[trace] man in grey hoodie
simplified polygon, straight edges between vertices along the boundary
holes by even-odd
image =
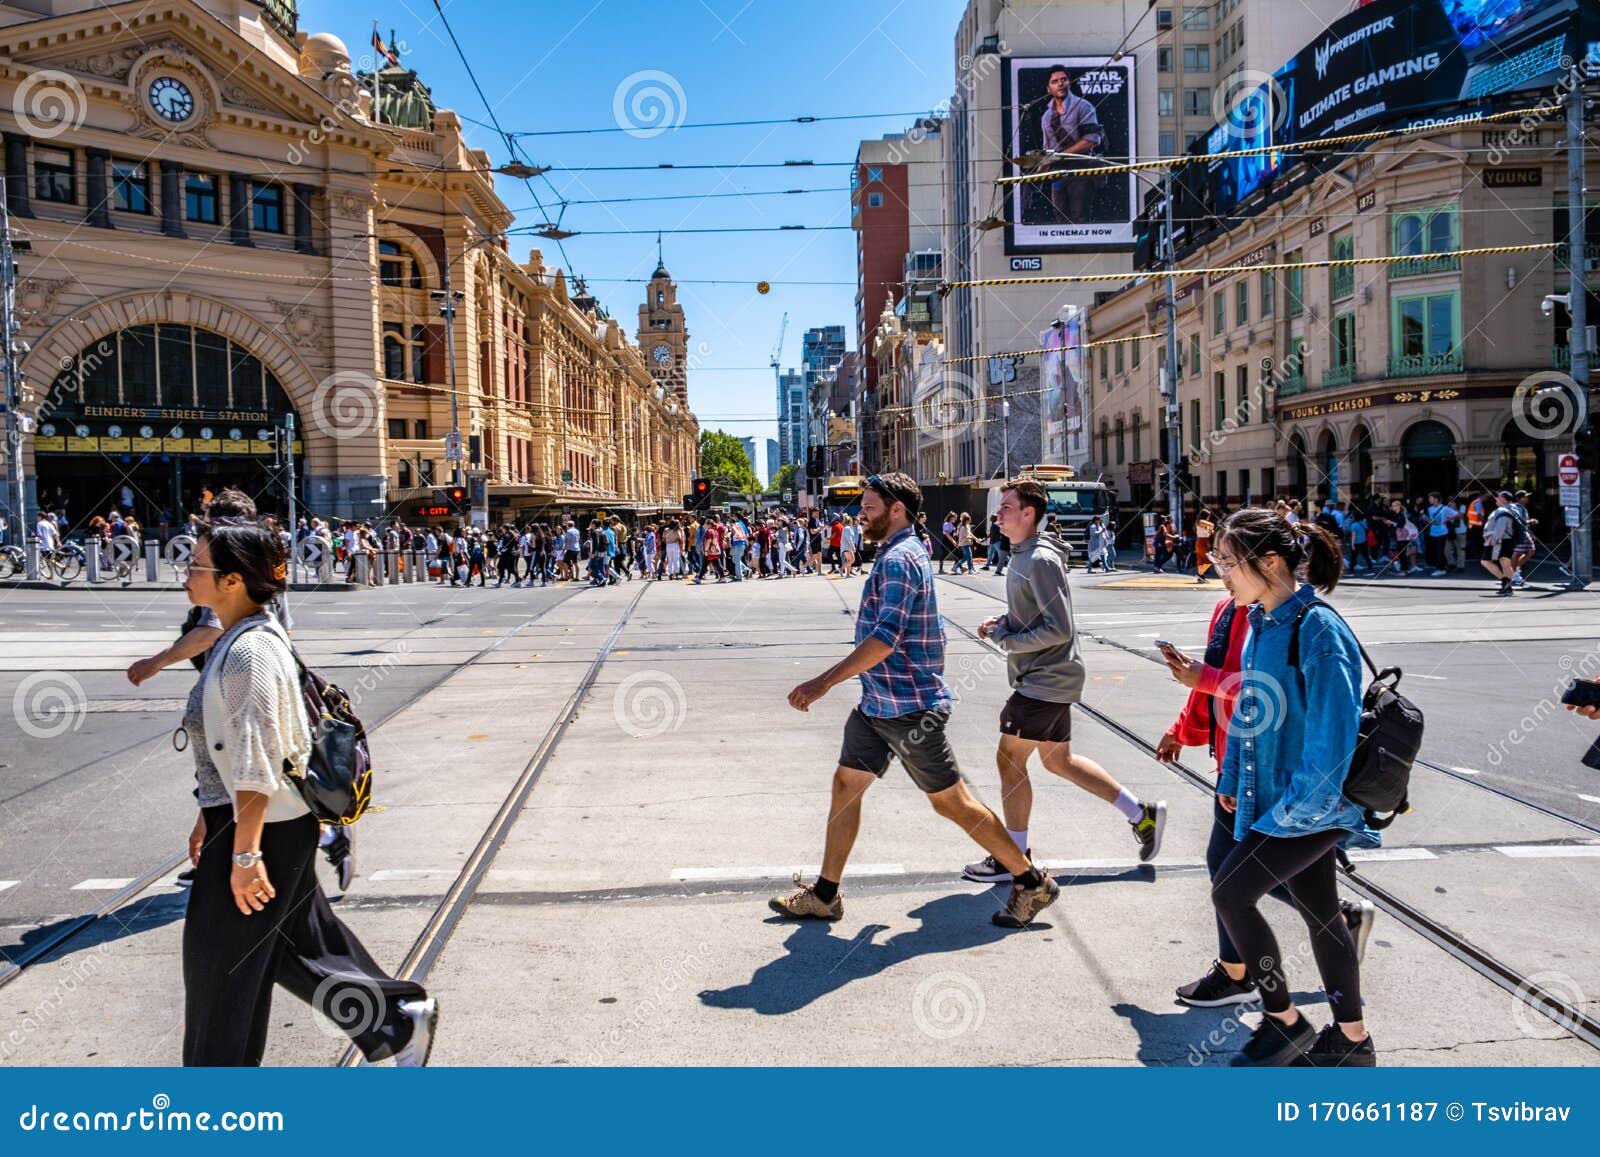
[[[1032,795],[1026,763],[1037,748],[1045,768],[1115,806],[1131,826],[1141,863],[1158,855],[1166,818],[1166,802],[1144,803],[1124,788],[1099,764],[1071,751],[1071,705],[1081,699],[1086,674],[1077,641],[1066,572],[1069,549],[1064,541],[1039,529],[1047,510],[1047,494],[1040,482],[1025,478],[1007,484],[998,511],[1000,529],[1011,542],[1011,559],[1006,591],[1007,611],[980,624],[978,633],[1005,652],[1012,695],[1001,712],[997,759],[1002,787],[1003,818],[1011,838],[1026,856]],[[986,883],[1010,880],[1010,874],[992,856],[966,866],[962,874],[969,880]]]

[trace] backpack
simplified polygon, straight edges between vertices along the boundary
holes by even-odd
[[[312,749],[303,776],[295,778],[303,800],[320,822],[350,826],[364,815],[372,801],[372,764],[367,734],[346,692],[307,668],[291,644],[290,650],[300,675],[302,697],[312,725]]]
[[[179,637],[180,639],[199,627],[202,616],[205,608],[192,604],[180,628]],[[204,652],[195,656],[191,656],[189,660],[196,670],[201,670],[205,667],[206,653]]]
[[[1357,743],[1342,785],[1342,795],[1363,810],[1364,822],[1376,831],[1386,829],[1397,816],[1409,810],[1408,792],[1411,769],[1420,751],[1425,723],[1420,709],[1396,691],[1403,673],[1399,667],[1377,668],[1357,639],[1358,650],[1374,677],[1363,695]],[[1301,623],[1313,605],[1326,606],[1344,623],[1337,611],[1320,600],[1303,605],[1295,618],[1288,656],[1289,665],[1299,671],[1299,639]]]

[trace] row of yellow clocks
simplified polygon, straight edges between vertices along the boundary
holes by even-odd
[[[59,432],[53,423],[45,423],[39,427],[39,434],[44,437],[53,437]],[[157,436],[153,427],[146,425],[139,428],[136,436],[147,440]],[[271,430],[264,428],[255,431],[255,441],[271,441],[274,435]],[[166,433],[165,437],[177,439],[187,437],[182,426],[174,426]],[[245,441],[245,434],[238,428],[231,428],[226,435],[230,441]],[[122,437],[124,432],[121,426],[113,425],[106,430],[107,436],[114,439]],[[88,437],[92,434],[89,426],[77,425],[72,432],[78,437]],[[198,437],[203,440],[212,440],[215,432],[207,425],[198,431]]]

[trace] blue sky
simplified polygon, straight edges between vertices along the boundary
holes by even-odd
[[[568,4],[453,1],[444,10],[503,129],[514,134],[615,127],[618,88],[634,77],[621,102],[625,120],[645,132],[661,123],[629,110],[627,94],[653,88],[669,101],[668,123],[930,111],[949,97],[953,84],[953,35],[964,5],[958,0],[880,0],[873,2],[750,0],[577,0]],[[679,284],[696,365],[689,375],[690,401],[704,426],[763,439],[776,436],[774,384],[767,366],[784,311],[791,317],[782,362],[797,365],[801,333],[815,325],[844,324],[854,345],[854,234],[844,228],[830,233],[664,234],[665,263]],[[561,225],[572,230],[671,229],[792,225],[849,226],[848,167],[801,169],[549,174],[550,184],[498,178],[500,195],[525,226],[546,220],[533,203],[690,194],[686,200],[568,206]],[[853,160],[859,140],[906,129],[911,116],[821,124],[668,130],[646,138],[622,133],[524,137],[518,142],[531,163],[558,166]],[[331,31],[344,39],[359,67],[368,58],[373,20],[405,46],[405,60],[431,88],[437,104],[486,124],[490,119],[429,0],[383,5],[301,0],[300,25],[310,32]],[[564,242],[570,265],[632,334],[644,286],[619,279],[647,279],[656,262],[654,233],[634,236],[579,236]],[[503,163],[508,151],[493,129],[468,122],[469,141]],[[563,263],[553,241],[513,236],[510,251],[521,262],[537,246],[548,263]],[[702,199],[704,195],[795,189],[834,189],[816,194]],[[762,279],[774,287],[763,297],[753,288]]]

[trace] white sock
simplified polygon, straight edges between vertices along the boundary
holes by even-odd
[[[1143,816],[1143,806],[1141,802],[1124,787],[1113,804],[1130,823],[1138,822]]]
[[[1025,829],[1019,831],[1015,830],[1007,829],[1008,834],[1018,849],[1026,855],[1029,849],[1028,838],[1028,831]]]

